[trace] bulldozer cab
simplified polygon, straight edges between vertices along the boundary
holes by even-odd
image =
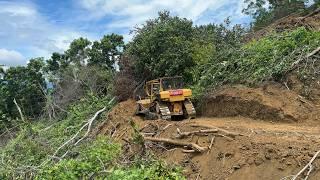
[[[181,76],[177,76],[175,77],[166,77],[153,80],[147,82],[145,87],[145,91],[147,95],[148,96],[152,99],[159,95],[161,93],[159,92],[173,90],[182,89],[184,84],[183,83],[183,79]]]
[[[184,87],[183,78],[180,76],[176,77],[169,77],[163,78],[161,79],[162,89],[164,91],[170,90],[181,89]]]

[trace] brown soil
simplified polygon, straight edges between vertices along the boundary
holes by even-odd
[[[175,121],[153,120],[145,121],[140,117],[134,115],[135,109],[135,101],[129,100],[118,104],[109,115],[107,120],[94,133],[111,136],[117,141],[123,144],[124,153],[129,157],[143,154],[145,147],[156,156],[170,164],[175,164],[183,167],[185,175],[190,179],[271,179],[276,179],[295,174],[307,164],[316,151],[320,150],[320,126],[316,117],[318,109],[315,103],[300,97],[294,92],[275,84],[269,84],[260,88],[249,88],[242,86],[225,87],[215,93],[210,94],[205,106],[201,107],[203,116],[192,120]],[[184,153],[182,150],[187,148],[159,143],[145,142],[145,146],[140,148],[132,143],[134,131],[129,121],[133,121],[142,135],[160,138],[168,138],[178,140],[182,142],[192,142],[207,148],[211,143],[211,138],[215,137],[213,147],[210,151],[202,153]],[[196,124],[212,126],[224,129],[233,132],[240,133],[244,136],[236,136],[233,140],[216,134],[196,135],[181,139],[177,139],[177,127],[183,132],[204,129],[208,128],[192,127]],[[320,179],[320,159],[314,161],[314,169],[308,179]]]
[[[298,122],[302,122],[318,120],[319,113],[315,114],[317,106],[310,101],[293,91],[289,90],[280,84],[276,83],[269,83],[257,88],[250,88],[238,85],[239,86],[224,87],[219,90],[209,94],[200,107],[200,112],[203,116],[214,117],[227,117],[240,116],[271,121]]]

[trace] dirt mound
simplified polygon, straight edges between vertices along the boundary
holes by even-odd
[[[243,86],[232,86],[224,87],[217,91],[208,94],[204,100],[200,108],[201,114],[208,117],[224,117],[241,116],[272,121],[285,121],[290,122],[305,121],[311,118],[310,116],[312,112],[316,111],[316,107],[312,103],[293,91],[291,91],[279,84],[271,83],[258,88],[250,88]]]
[[[247,36],[246,41],[249,41],[253,39],[259,39],[269,34],[274,31],[277,32],[282,32],[288,30],[293,30],[297,28],[298,27],[304,27],[308,29],[311,29],[315,31],[320,31],[320,9],[318,9],[305,16],[303,16],[299,14],[294,14],[284,17],[280,19],[268,26],[258,31],[252,33]]]
[[[106,135],[110,136],[115,139],[120,140],[124,138],[130,137],[133,132],[133,130],[130,126],[130,121],[139,118],[140,117],[134,116],[136,108],[136,105],[134,100],[129,100],[117,104],[112,110],[112,111],[108,113],[107,119],[100,125],[98,127],[95,131],[94,134],[96,135],[100,134],[101,135]]]
[[[320,146],[320,129],[319,125],[307,126],[302,123],[282,123],[262,121],[257,121],[250,118],[240,117],[211,118],[213,117],[203,118],[199,117],[193,120],[175,121],[163,121],[165,120],[146,121],[139,117],[134,116],[135,108],[135,102],[131,100],[117,104],[109,114],[105,122],[96,129],[95,134],[102,134],[111,137],[123,145],[124,156],[123,161],[130,163],[137,156],[143,156],[146,152],[150,152],[161,159],[165,160],[169,164],[181,165],[184,169],[184,174],[190,179],[278,179],[290,175],[295,174],[306,165]],[[223,95],[229,99],[233,97],[239,97],[247,102],[256,101],[268,108],[272,108],[272,106],[281,107],[284,114],[291,114],[292,117],[298,118],[293,109],[297,106],[299,100],[294,100],[295,95],[276,86],[270,86],[261,89],[247,88],[239,86],[222,89],[218,94]],[[201,153],[194,152],[190,152],[190,147],[173,145],[168,143],[154,142],[145,140],[143,144],[134,142],[136,137],[134,137],[137,132],[145,137],[169,139],[183,143],[194,143],[201,147],[207,148],[211,146],[211,149]],[[310,179],[320,179],[320,162],[318,158],[313,164],[314,169],[310,175]],[[181,133],[196,131],[197,132],[209,128],[214,128],[218,130],[214,133],[204,133],[189,135],[181,137]],[[226,131],[231,132],[235,136],[229,136]],[[285,105],[281,102],[288,97]],[[258,108],[251,105],[252,111]],[[301,108],[305,106],[302,101]],[[220,103],[225,108],[229,107]],[[276,111],[272,117],[280,111]],[[274,111],[269,109],[269,113]],[[291,108],[282,108],[287,106]],[[292,108],[292,110],[283,110]],[[244,106],[249,104],[241,104]]]

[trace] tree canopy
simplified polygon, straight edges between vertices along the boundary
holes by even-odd
[[[254,29],[259,29],[264,27],[276,20],[286,16],[292,13],[297,13],[297,12],[305,10],[306,6],[306,3],[310,1],[308,0],[244,0],[244,1],[247,5],[247,7],[243,9],[243,12],[248,15],[252,16],[254,20],[253,25]]]
[[[135,28],[135,35],[132,41],[128,46],[128,54],[136,58],[135,67],[136,72],[140,77],[155,78],[165,76],[183,75],[188,79],[190,75],[187,69],[189,69],[195,64],[192,58],[192,43],[193,31],[192,22],[184,18],[180,18],[176,16],[170,16],[169,12],[165,11],[164,12],[160,12],[157,18],[149,20],[140,28]]]

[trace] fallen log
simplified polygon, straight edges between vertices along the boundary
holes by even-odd
[[[216,129],[209,129],[199,130],[187,132],[181,132],[179,128],[177,128],[177,131],[178,135],[176,137],[180,139],[181,139],[187,136],[193,135],[197,135],[201,134],[199,135],[210,133],[216,133],[219,131]]]
[[[235,138],[237,136],[244,136],[244,135],[239,133],[227,131],[227,130],[220,128],[209,125],[194,124],[190,126],[195,127],[201,127],[205,128],[216,129],[216,130],[221,132],[225,134],[227,136],[232,137],[230,138]]]
[[[162,143],[175,145],[180,146],[184,146],[188,147],[197,152],[201,152],[201,153],[206,151],[207,150],[209,149],[206,147],[202,147],[194,143],[188,143],[175,140],[163,138],[144,137],[144,140],[147,141],[158,142]]]

